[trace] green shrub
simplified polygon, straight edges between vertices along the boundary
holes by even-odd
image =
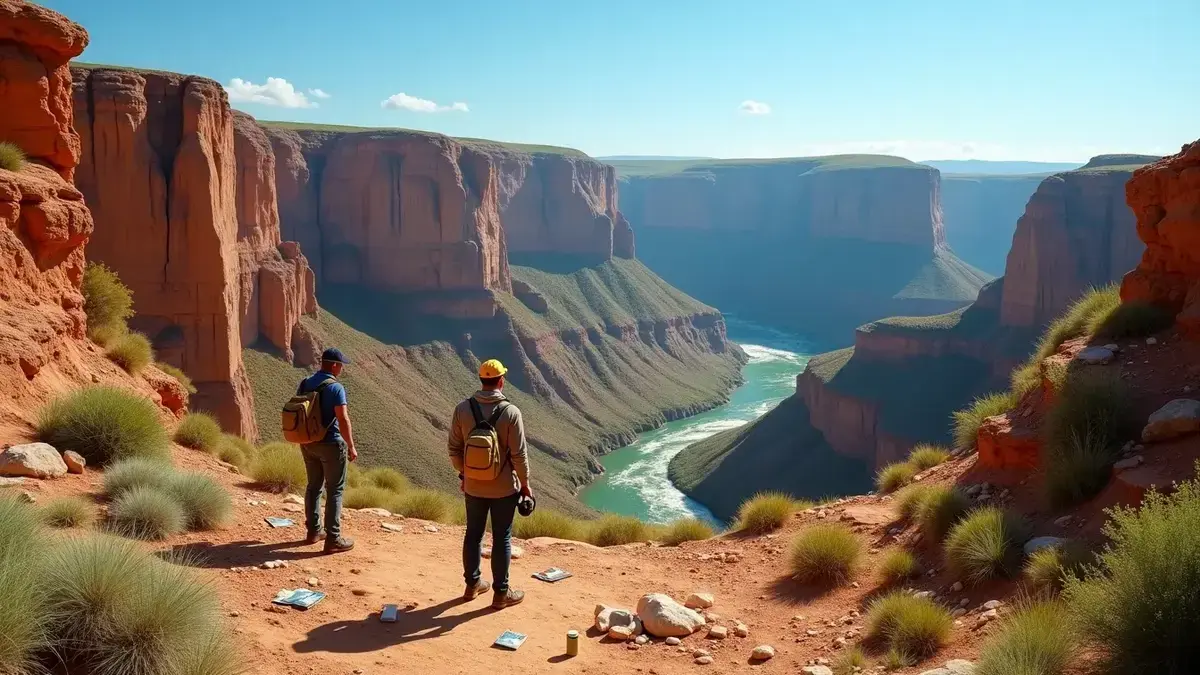
[[[415,489],[402,496],[396,504],[402,516],[437,522],[443,522],[451,513],[452,508],[450,496],[431,490]]]
[[[102,263],[87,263],[82,283],[82,291],[84,298],[84,310],[88,318],[88,335],[102,345],[107,345],[111,340],[126,332],[126,321],[134,315],[132,293],[128,287],[123,284],[115,273]],[[97,331],[103,333],[104,340],[97,339]]]
[[[115,532],[128,537],[149,540],[160,540],[182,531],[186,523],[186,515],[182,506],[170,493],[156,488],[142,486],[133,488],[123,493],[111,503],[108,514],[110,526]]]
[[[133,544],[108,537],[91,537],[70,541],[59,547],[50,573],[52,577],[50,601],[56,652],[67,662],[78,664],[95,675],[158,675],[162,673],[180,673],[190,675],[230,675],[237,670],[214,668],[218,664],[228,664],[237,653],[229,639],[213,644],[213,636],[222,635],[218,594],[190,569],[157,560]],[[226,652],[223,658],[213,652]]]
[[[1026,580],[1033,589],[1042,593],[1055,594],[1061,591],[1067,576],[1082,577],[1089,562],[1094,562],[1094,556],[1082,545],[1074,541],[1069,541],[1062,545],[1041,548],[1032,554],[1025,563],[1023,574]]]
[[[88,336],[96,343],[102,347],[106,348],[112,345],[126,334],[128,330],[124,325],[116,326],[103,326],[89,327]]]
[[[1003,622],[1000,632],[985,643],[976,667],[976,675],[1062,675],[1071,661],[1073,638],[1069,631],[1070,621],[1065,609],[1059,603],[1043,602],[1022,608]]]
[[[182,473],[174,476],[169,489],[169,493],[183,509],[187,530],[208,530],[215,529],[227,523],[232,514],[232,503],[229,493],[219,484],[205,475],[194,473]]]
[[[241,675],[247,671],[241,656],[233,646],[233,640],[227,631],[218,627],[203,631],[194,637],[179,658],[178,672],[184,675]]]
[[[925,444],[921,444],[914,447],[909,456],[908,463],[915,467],[918,473],[941,464],[950,459],[950,453],[946,449],[936,446]]]
[[[1070,612],[1087,640],[1101,653],[1107,673],[1153,673],[1178,674],[1198,672],[1200,665],[1200,592],[1200,536],[1200,480],[1181,481],[1170,496],[1154,492],[1148,494],[1140,509],[1115,507],[1104,530],[1111,543],[1098,557],[1097,567],[1088,569],[1084,579],[1067,577],[1064,592]]]
[[[855,646],[847,649],[840,654],[835,660],[832,669],[835,675],[856,675],[861,671],[866,669],[867,663],[867,657],[861,647]]]
[[[147,487],[165,491],[170,489],[174,476],[174,469],[163,460],[143,458],[130,458],[113,463],[104,473],[103,488],[105,495],[111,499],[115,499],[130,490],[140,487]]]
[[[878,472],[876,478],[876,484],[880,493],[891,493],[911,483],[917,472],[916,467],[907,462],[900,462],[887,465]]]
[[[39,507],[39,514],[43,523],[49,526],[57,528],[88,528],[95,522],[95,508],[88,500],[81,497],[68,496],[54,499]]]
[[[707,522],[697,518],[680,518],[666,525],[659,539],[664,545],[677,546],[686,541],[706,540],[714,536],[714,530]]]
[[[452,525],[466,525],[466,508],[464,499],[446,496],[448,506],[448,510],[442,522]]]
[[[790,566],[795,579],[803,583],[840,584],[849,580],[860,564],[862,553],[862,546],[852,532],[844,526],[835,524],[818,524],[805,529],[793,540],[790,556]]]
[[[917,512],[920,529],[926,539],[932,543],[940,543],[950,531],[966,514],[971,506],[971,501],[965,493],[953,486],[936,486],[924,494]]]
[[[54,401],[42,408],[38,416],[37,431],[39,439],[52,445],[61,451],[72,450],[83,456],[90,465],[102,466],[116,460],[137,457],[169,458],[170,454],[167,432],[160,421],[155,405],[146,399],[118,388],[93,386],[78,390]]]
[[[998,392],[976,398],[968,408],[952,413],[953,431],[955,447],[970,449],[976,446],[978,432],[985,419],[1006,413],[1016,407],[1019,397],[1010,392]]]
[[[154,364],[160,370],[176,379],[187,392],[192,395],[196,394],[197,390],[189,376],[180,369],[170,364],[161,361]]]
[[[518,517],[514,522],[514,536],[523,539],[530,539],[538,537],[549,537],[570,540],[581,540],[583,536],[583,529],[578,521],[566,515],[548,508],[538,508],[530,517]]]
[[[1174,317],[1170,311],[1146,302],[1134,301],[1120,303],[1098,322],[1096,333],[1097,337],[1109,339],[1124,339],[1148,336],[1170,328],[1174,322]]]
[[[0,673],[19,673],[36,672],[36,654],[45,646],[44,631],[45,603],[43,576],[47,567],[42,561],[44,548],[38,545],[43,530],[33,509],[11,497],[0,493],[0,605]]]
[[[924,501],[930,494],[932,487],[926,484],[913,484],[903,489],[896,497],[897,511],[902,520],[911,521],[917,518]]]
[[[398,500],[396,493],[374,485],[365,485],[363,486],[347,488],[344,498],[344,506],[351,509],[370,508],[383,508],[389,510],[397,508]]]
[[[126,332],[108,345],[106,351],[106,356],[115,363],[132,375],[139,375],[154,359],[154,354],[152,346],[148,338],[143,334],[136,332]]]
[[[363,471],[363,479],[369,484],[396,494],[404,492],[412,488],[408,478],[393,468],[377,467]]]
[[[1026,529],[1018,517],[997,507],[982,507],[972,512],[951,530],[945,542],[945,555],[950,569],[970,583],[978,584],[996,577],[1012,577],[1019,572]]]
[[[622,516],[614,514],[607,514],[593,524],[590,529],[589,540],[593,545],[605,547],[647,541],[649,537],[646,525],[638,519],[630,516]]]
[[[884,584],[894,584],[914,577],[918,572],[918,564],[914,555],[906,550],[897,548],[889,551],[884,557],[879,568],[879,575]]]
[[[215,452],[223,439],[223,433],[219,423],[213,415],[205,412],[191,412],[180,422],[175,431],[174,438],[175,442],[186,447],[202,450],[209,452]]]
[[[1112,463],[1118,458],[1124,441],[1135,436],[1138,428],[1126,387],[1119,379],[1106,373],[1093,371],[1074,374],[1065,383],[1045,419],[1046,439],[1044,448],[1045,468],[1045,486],[1051,505],[1057,508],[1079,503],[1097,495],[1109,481]]]
[[[265,489],[281,493],[295,492],[307,486],[307,471],[299,448],[293,444],[282,442],[274,442],[260,448],[251,471],[252,477]]]
[[[898,589],[872,602],[868,608],[866,620],[866,638],[887,644],[890,649],[906,661],[924,659],[933,655],[948,641],[953,625],[953,619],[946,609],[926,597],[917,597]]]
[[[739,505],[737,529],[752,534],[764,534],[780,528],[792,515],[796,508],[795,500],[789,495],[779,492],[759,492]]]
[[[1012,378],[1012,389],[1018,395],[1022,395],[1040,386],[1041,378],[1041,365],[1044,360],[1055,353],[1062,344],[1071,339],[1094,334],[1120,303],[1119,288],[1115,283],[1101,288],[1092,288],[1069,307],[1063,315],[1053,321],[1043,335],[1034,353],[1024,365],[1014,371]]]
[[[346,479],[346,487],[359,487],[366,484],[365,473],[358,463],[350,463],[347,468]]]
[[[27,161],[27,157],[22,149],[14,143],[5,141],[0,143],[0,169],[15,172],[21,171]]]
[[[918,661],[918,659],[897,649],[893,648],[888,650],[885,654],[882,662],[885,670],[890,671],[915,666]]]

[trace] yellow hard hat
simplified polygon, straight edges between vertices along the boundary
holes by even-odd
[[[479,377],[483,379],[494,379],[502,376],[507,372],[507,368],[497,359],[490,359],[481,364],[479,371]]]

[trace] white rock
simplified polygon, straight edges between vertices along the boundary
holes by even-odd
[[[1031,539],[1024,544],[1024,553],[1028,556],[1044,548],[1058,547],[1063,545],[1067,540],[1059,537],[1047,536],[1042,536]],[[999,601],[990,601],[994,603]]]
[[[1121,471],[1131,469],[1141,465],[1144,461],[1144,457],[1140,455],[1135,455],[1135,456],[1117,461],[1113,465],[1113,469],[1116,471]]]
[[[692,634],[706,623],[704,618],[694,610],[684,607],[669,596],[660,593],[644,595],[639,601],[637,607],[637,615],[641,620],[646,631],[652,635],[663,637],[677,636],[682,637]]]
[[[649,638],[644,635],[638,635],[635,639],[635,643],[639,645],[644,645],[649,643]]]
[[[711,656],[711,652],[707,650],[701,649],[695,649],[692,654],[694,658],[699,658],[707,656]]]
[[[613,626],[623,626],[631,628],[631,635],[636,635],[642,632],[641,622],[631,610],[612,607],[604,605],[597,605],[595,609],[595,628],[602,632],[609,632]]]
[[[997,609],[1003,605],[1003,602],[998,600],[991,600],[984,603],[983,608],[986,610],[993,610]]]
[[[304,504],[304,499],[300,496],[292,494],[287,494],[283,499],[284,503],[297,504],[303,506]]]
[[[735,634],[739,637],[744,638],[749,636],[749,628],[745,624],[739,623],[735,627]]]
[[[685,602],[686,607],[694,609],[706,609],[712,607],[715,602],[714,596],[710,593],[691,593]]]
[[[384,518],[388,518],[393,517],[393,514],[385,509],[372,507],[370,508],[365,508],[357,509],[356,512],[361,514],[378,516]]]
[[[62,457],[68,469],[68,472],[72,474],[80,474],[84,473],[87,463],[85,458],[80,454],[70,450],[63,452]]]
[[[635,627],[632,625],[611,625],[607,632],[607,636],[611,639],[618,641],[627,641],[635,637]]]
[[[698,665],[711,665],[714,661],[713,656],[703,656],[695,658],[694,663]]]
[[[0,476],[30,477],[42,479],[59,477],[68,473],[68,468],[58,450],[46,443],[29,443],[31,444],[15,445],[0,453]]]
[[[1115,353],[1120,351],[1119,345],[1115,343],[1109,343],[1101,346],[1106,349]]]
[[[1150,416],[1147,424],[1143,430],[1142,437],[1143,441],[1152,442],[1168,440],[1200,431],[1200,401],[1189,399],[1175,399],[1162,407]]]
[[[990,621],[998,618],[998,609],[989,609],[984,612],[980,614],[980,619],[983,620]]]
[[[432,524],[427,524],[423,527],[425,531],[431,533],[439,533],[439,528]]]
[[[728,635],[728,628],[721,626],[711,626],[708,631],[707,637],[711,639],[719,639],[717,640],[725,639]]]
[[[403,532],[403,526],[393,523],[383,522],[381,524],[381,528],[388,531],[398,533]]]
[[[1110,363],[1115,357],[1114,351],[1101,347],[1089,347],[1080,351],[1075,358],[1084,363],[1090,365],[1101,365]]]
[[[775,649],[769,645],[760,645],[753,649],[751,656],[752,659],[758,661],[765,661],[775,657]]]
[[[511,548],[511,559],[520,559],[523,555],[523,550],[520,546],[512,545]],[[491,546],[485,546],[482,550],[482,558],[490,558],[493,550]]]
[[[974,675],[976,671],[976,667],[972,662],[960,659],[948,661],[945,665],[945,669],[952,675]]]
[[[804,675],[834,675],[832,670],[828,667],[824,665],[816,665],[814,666],[807,666],[802,668],[800,672]]]
[[[677,646],[681,644],[680,638],[676,637],[667,637],[664,643],[670,646]]]

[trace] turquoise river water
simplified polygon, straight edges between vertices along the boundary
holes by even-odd
[[[704,506],[686,496],[671,483],[667,475],[670,459],[687,446],[722,431],[738,427],[762,415],[794,392],[796,375],[803,370],[811,349],[800,337],[727,317],[729,337],[747,353],[749,360],[743,369],[744,383],[734,391],[729,402],[699,415],[670,422],[660,428],[644,433],[632,444],[611,452],[600,460],[606,472],[582,492],[582,501],[597,510],[635,516],[647,522],[664,523],[681,517],[696,516],[723,527]]]

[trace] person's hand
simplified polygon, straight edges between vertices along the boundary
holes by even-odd
[[[520,494],[528,497],[532,497],[532,491],[531,487],[528,482],[521,485]]]
[[[460,473],[458,475],[460,482],[460,492],[465,493],[465,479],[464,475]]]
[[[347,450],[348,454],[348,460],[351,462],[355,462],[358,457],[358,453],[356,449],[353,445],[349,445]]]

